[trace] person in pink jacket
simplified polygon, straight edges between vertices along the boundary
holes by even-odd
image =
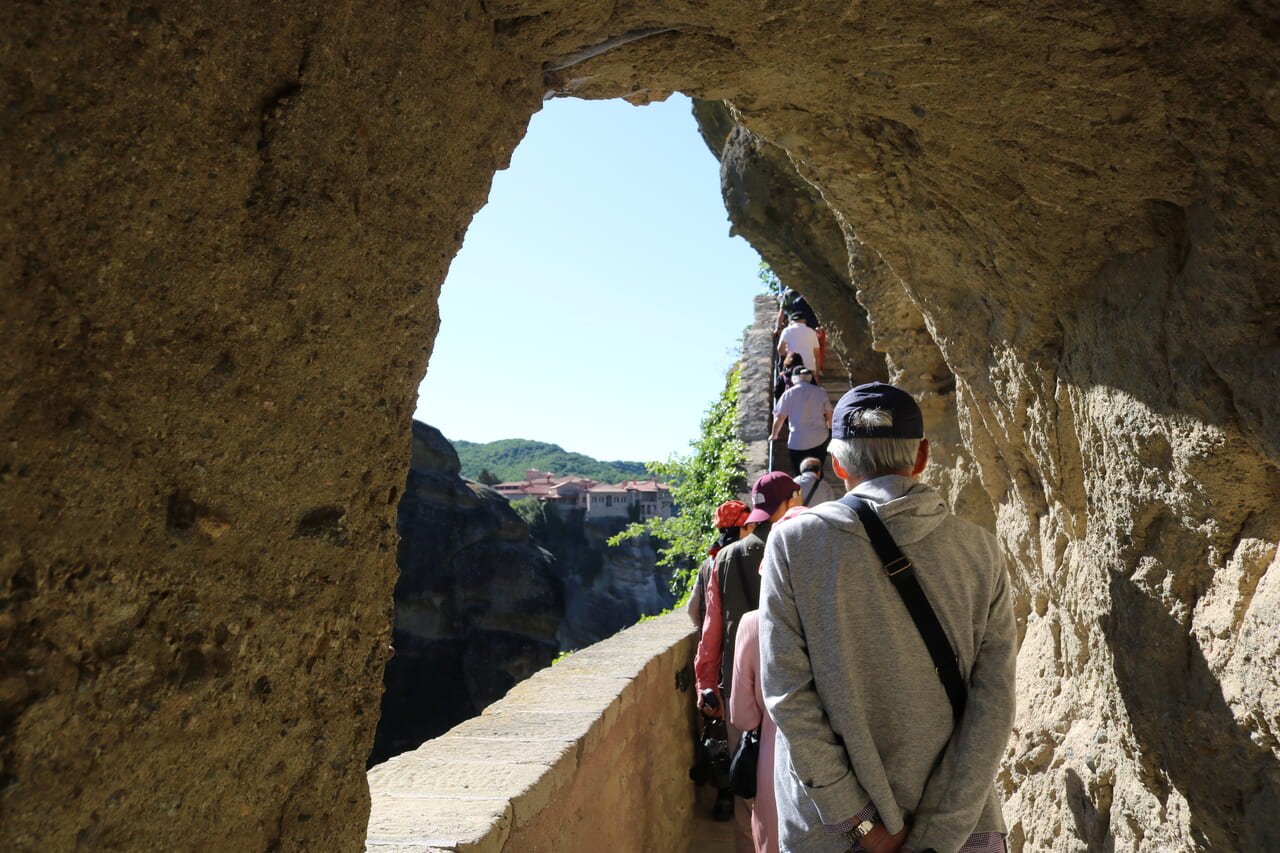
[[[718,553],[706,586],[706,612],[694,663],[695,680],[699,709],[708,717],[726,717],[732,689],[738,623],[742,614],[758,608],[759,568],[770,526],[801,501],[800,488],[787,473],[775,471],[764,474],[752,487],[751,512],[745,519],[746,536],[726,546]],[[734,796],[734,853],[753,853],[750,801]],[[730,748],[738,742],[738,730],[731,723],[727,726]]]
[[[730,695],[729,720],[732,726],[743,732],[761,727],[757,772],[757,789],[751,813],[751,825],[756,853],[779,853],[778,824],[773,782],[774,748],[776,726],[766,712],[760,680],[759,621],[759,610],[753,610],[743,616],[737,633],[733,677],[734,689]]]
[[[729,722],[735,729],[746,732],[760,727],[760,746],[757,770],[757,790],[751,813],[752,834],[756,853],[779,853],[778,824],[773,782],[774,748],[776,726],[766,712],[760,678],[759,610],[752,610],[742,616],[736,637],[733,667],[733,683],[735,687],[729,698]],[[778,522],[779,526],[807,509],[803,506],[795,506],[788,510]]]

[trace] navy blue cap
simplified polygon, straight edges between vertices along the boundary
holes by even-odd
[[[832,439],[863,438],[893,438],[918,439],[924,436],[922,412],[910,394],[895,386],[877,382],[858,386],[845,393],[838,402],[833,413],[832,426]],[[850,422],[855,413],[867,410],[882,410],[891,414],[893,419],[892,426],[857,426]]]

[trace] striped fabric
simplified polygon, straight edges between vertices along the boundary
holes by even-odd
[[[1007,853],[1003,833],[991,831],[971,834],[957,853]],[[840,834],[847,833],[864,820],[879,821],[879,816],[874,804],[869,804],[853,817],[839,824],[825,826],[828,832]],[[860,851],[864,849],[858,844],[851,849]]]

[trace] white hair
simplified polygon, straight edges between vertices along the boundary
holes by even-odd
[[[922,438],[850,438],[830,440],[828,452],[837,459],[848,477],[856,479],[866,479],[895,471],[911,471],[914,467]],[[893,416],[891,412],[879,409],[854,411],[846,420],[847,426],[872,427],[888,427],[893,425]]]

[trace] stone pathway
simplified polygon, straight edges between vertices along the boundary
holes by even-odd
[[[784,438],[772,443],[768,437],[772,424],[774,352],[772,325],[777,312],[777,304],[772,296],[765,294],[756,296],[754,306],[754,323],[744,336],[740,393],[740,401],[745,401],[745,411],[740,413],[739,436],[747,446],[746,479],[748,485],[769,470],[781,470],[792,474],[785,438],[787,430],[784,426]],[[833,406],[845,392],[855,384],[854,379],[843,372],[838,358],[830,352],[821,384],[827,392]],[[828,483],[839,485],[828,461],[825,478]]]
[[[713,820],[711,814],[714,797],[714,790],[707,786],[698,786],[698,801],[695,808],[695,819],[688,853],[734,853],[731,828],[733,824],[729,821],[721,822]]]

